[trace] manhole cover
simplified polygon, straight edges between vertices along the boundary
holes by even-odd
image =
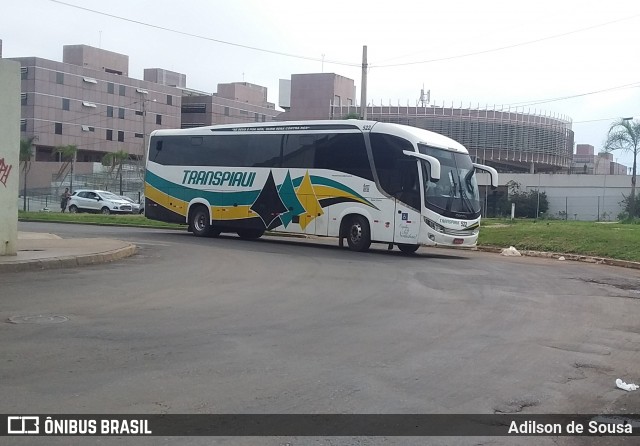
[[[24,323],[33,324],[49,324],[66,322],[69,319],[65,316],[59,315],[31,315],[29,316],[17,316],[11,317],[7,320],[11,323],[20,324]]]

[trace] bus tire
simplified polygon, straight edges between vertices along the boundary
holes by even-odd
[[[253,240],[258,239],[264,234],[264,230],[254,229],[243,229],[237,231],[238,236],[242,239],[249,240]]]
[[[204,237],[208,236],[211,230],[210,218],[208,210],[206,206],[202,205],[198,205],[190,211],[190,220],[189,225],[193,234],[199,237]]]
[[[371,242],[370,227],[367,219],[360,215],[355,215],[350,218],[346,226],[345,234],[349,248],[354,251],[363,252],[369,249]]]
[[[397,245],[401,252],[407,254],[411,254],[415,253],[418,249],[420,245],[406,244],[397,244]]]

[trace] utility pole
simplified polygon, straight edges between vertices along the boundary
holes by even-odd
[[[142,153],[140,159],[140,160],[144,159],[144,155],[146,150],[146,137],[147,139],[146,132],[146,98],[143,97],[142,102],[142,122],[143,142]]]
[[[73,153],[71,161],[70,178],[70,193],[73,193],[73,185],[74,167],[75,163],[77,154],[77,150]]]
[[[361,116],[363,120],[367,120],[367,70],[368,66],[367,61],[367,46],[365,45],[363,46],[362,69],[362,75],[361,98]]]

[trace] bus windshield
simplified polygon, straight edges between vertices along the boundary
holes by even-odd
[[[460,218],[462,213],[466,218],[474,218],[480,215],[480,206],[479,191],[473,165],[468,154],[455,152],[418,144],[420,153],[432,156],[438,159],[441,165],[441,174],[439,182],[432,182],[426,174],[427,169],[423,169],[423,175],[430,180],[425,182],[425,206],[445,216]]]

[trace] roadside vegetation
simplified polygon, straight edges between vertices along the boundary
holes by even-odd
[[[512,220],[484,219],[480,230],[479,245],[501,247],[513,246],[521,250],[532,250],[603,257],[634,261],[640,261],[640,222],[620,223],[607,223],[574,221],[518,219]]]
[[[640,262],[640,219],[630,223],[607,223],[555,220],[516,219],[512,221],[507,219],[483,219],[478,245],[503,248],[511,246],[521,250],[533,250],[604,257]],[[184,225],[172,224],[150,220],[141,215],[72,214],[56,212],[25,212],[19,211],[19,219],[23,221],[34,221],[133,226],[167,229],[186,229]]]
[[[187,226],[161,222],[147,219],[142,215],[131,214],[123,215],[107,215],[87,213],[80,213],[76,214],[56,212],[29,212],[19,211],[19,220],[26,221],[59,222],[68,223],[95,224],[125,226],[139,226],[144,227],[185,229]]]

